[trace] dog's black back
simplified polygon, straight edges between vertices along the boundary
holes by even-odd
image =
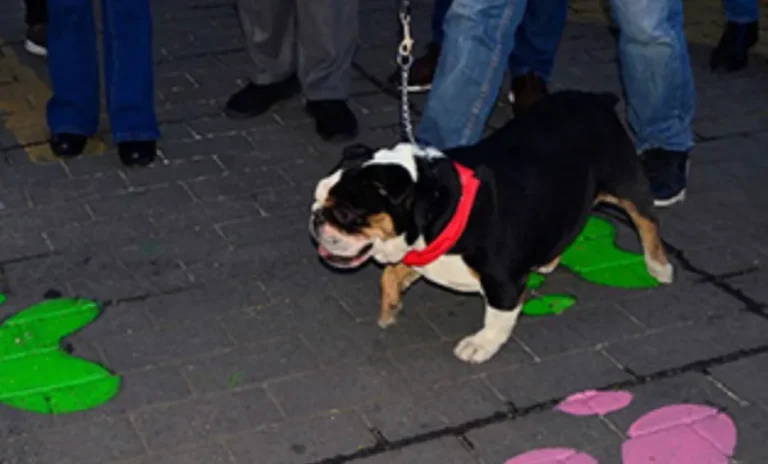
[[[651,195],[630,138],[616,115],[614,107],[618,100],[614,95],[571,91],[561,91],[544,98],[494,133],[474,146],[451,149],[445,152],[447,156],[475,170],[482,183],[467,229],[456,247],[476,270],[495,264],[513,266],[498,272],[524,275],[533,266],[544,265],[561,254],[580,232],[598,195],[607,194],[631,200],[644,215],[652,217]]]

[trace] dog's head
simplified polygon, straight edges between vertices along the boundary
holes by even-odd
[[[326,177],[319,181],[311,209],[309,229],[318,246],[318,254],[329,264],[338,268],[352,268],[360,266],[373,256],[380,261],[395,262],[402,258],[416,239],[413,233],[414,223],[413,209],[419,175],[418,159],[415,152],[421,149],[409,144],[400,144],[391,149],[376,150],[357,143],[345,149],[340,164]],[[421,150],[422,154],[437,154],[438,152]]]

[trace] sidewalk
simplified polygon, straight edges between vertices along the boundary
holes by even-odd
[[[230,121],[222,116],[222,103],[241,85],[245,56],[234,6],[230,0],[155,0],[158,105],[163,133],[161,162],[148,169],[123,170],[105,132],[82,158],[62,163],[49,155],[42,116],[47,90],[44,63],[24,53],[22,11],[16,0],[0,5],[0,291],[9,297],[0,307],[0,321],[41,300],[49,290],[108,303],[100,318],[66,340],[75,356],[100,363],[122,376],[121,392],[109,402],[88,412],[57,416],[29,413],[0,404],[0,464],[295,464],[356,462],[368,464],[500,464],[521,453],[548,447],[570,448],[591,454],[602,464],[618,464],[632,424],[656,408],[688,403],[714,406],[732,419],[738,432],[733,463],[768,463],[768,270],[768,130],[766,41],[761,42],[748,70],[729,76],[712,75],[705,66],[721,20],[716,1],[687,2],[699,104],[689,201],[661,214],[663,235],[671,245],[678,280],[671,287],[630,291],[587,284],[560,270],[547,281],[548,289],[578,296],[578,305],[559,316],[522,319],[511,342],[490,362],[471,368],[452,357],[453,344],[481,324],[481,301],[419,284],[405,297],[406,312],[398,324],[383,332],[376,325],[379,271],[372,265],[354,274],[336,275],[320,265],[306,235],[307,209],[315,183],[337,159],[342,146],[320,142],[298,98],[253,121]],[[397,31],[391,1],[363,2],[362,45],[356,62],[352,106],[361,119],[361,141],[377,146],[396,142],[399,102],[376,87],[392,71]],[[614,45],[594,2],[575,0],[555,71],[555,87],[619,91]],[[601,416],[574,416],[554,409],[566,396],[588,389],[625,390],[634,396],[627,408]],[[728,440],[697,422],[668,432],[710,437],[700,445],[727,453]],[[417,1],[414,11],[417,41],[425,44],[431,3]],[[634,232],[620,225],[619,245],[637,251]],[[498,125],[512,112],[502,100],[491,122]]]

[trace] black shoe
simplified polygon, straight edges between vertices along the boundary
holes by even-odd
[[[60,157],[73,157],[82,154],[85,148],[87,140],[87,136],[76,134],[61,133],[57,134],[53,134],[49,142],[50,147],[54,154]]]
[[[31,54],[39,56],[47,56],[47,24],[40,24],[27,27],[25,46],[25,49]]]
[[[748,62],[749,48],[755,45],[758,39],[758,23],[754,22],[741,24],[733,22],[728,22],[718,44],[711,54],[709,65],[712,71],[723,70],[727,72],[731,72],[739,70],[747,66]]]
[[[299,92],[300,86],[295,76],[293,76],[285,80],[274,84],[259,85],[250,83],[229,98],[224,111],[229,118],[236,119],[245,119],[261,115],[267,111],[276,103],[289,98]]]
[[[315,120],[317,133],[325,140],[343,141],[356,137],[358,130],[358,126],[356,118],[354,114],[349,108],[345,101],[341,100],[319,100],[315,101],[307,101],[306,108],[309,113]]]
[[[508,98],[513,108],[513,113],[516,116],[522,113],[534,103],[548,94],[548,89],[543,79],[533,73],[529,73],[522,75],[513,77],[511,84],[511,89],[509,93]]]
[[[128,141],[126,142],[118,143],[118,152],[121,162],[126,166],[146,166],[153,162],[157,154],[155,141]]]
[[[408,84],[407,90],[412,93],[425,92],[431,89],[432,84],[440,56],[441,48],[439,44],[431,43],[427,46],[425,54],[414,60],[412,65],[409,71]],[[400,68],[389,77],[388,82],[397,88],[400,88],[402,77]]]
[[[650,185],[655,207],[667,207],[684,200],[686,196],[687,180],[689,168],[688,152],[653,149],[645,152],[641,155],[641,161]]]

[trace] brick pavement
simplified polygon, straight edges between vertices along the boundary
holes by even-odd
[[[39,118],[46,73],[40,62],[22,54],[22,9],[6,1],[0,9],[0,63],[14,66],[0,69],[0,116],[6,122],[0,136],[0,280],[10,300],[0,308],[0,319],[37,300],[49,289],[104,300],[108,305],[101,319],[69,339],[76,355],[106,364],[124,377],[123,391],[111,402],[90,412],[54,417],[29,414],[0,406],[0,464],[209,463],[500,463],[519,452],[552,445],[574,447],[594,454],[603,463],[618,463],[623,432],[640,415],[666,403],[691,402],[718,405],[732,416],[739,430],[738,463],[768,463],[764,439],[768,429],[768,398],[762,385],[768,371],[767,305],[768,199],[765,183],[768,112],[758,95],[765,95],[766,61],[757,55],[748,70],[731,76],[714,76],[705,71],[709,46],[691,45],[700,100],[690,200],[661,217],[679,272],[675,286],[634,292],[591,286],[559,272],[546,285],[578,294],[579,304],[558,318],[523,319],[512,342],[490,363],[470,368],[451,357],[452,344],[482,322],[479,301],[419,285],[406,296],[407,315],[386,333],[377,329],[377,271],[371,267],[350,275],[335,275],[318,264],[305,232],[306,207],[314,182],[338,156],[340,146],[319,142],[297,99],[254,121],[234,122],[223,118],[220,106],[241,80],[244,55],[235,12],[229,0],[155,2],[158,107],[163,126],[162,161],[145,170],[122,170],[112,150],[67,162],[49,161]],[[397,130],[397,101],[376,86],[391,70],[395,27],[389,2],[364,2],[362,47],[357,59],[352,104],[364,129],[359,139],[375,144],[392,143]],[[613,43],[606,29],[578,7],[575,3],[554,76],[557,87],[618,90]],[[563,396],[586,388],[627,388],[637,396],[629,408],[603,418],[574,418],[551,410]],[[713,2],[688,3],[690,25],[715,24]],[[429,2],[417,3],[418,39],[425,39]],[[633,233],[622,227],[619,243],[636,249]],[[496,125],[510,113],[502,101],[492,121]]]

